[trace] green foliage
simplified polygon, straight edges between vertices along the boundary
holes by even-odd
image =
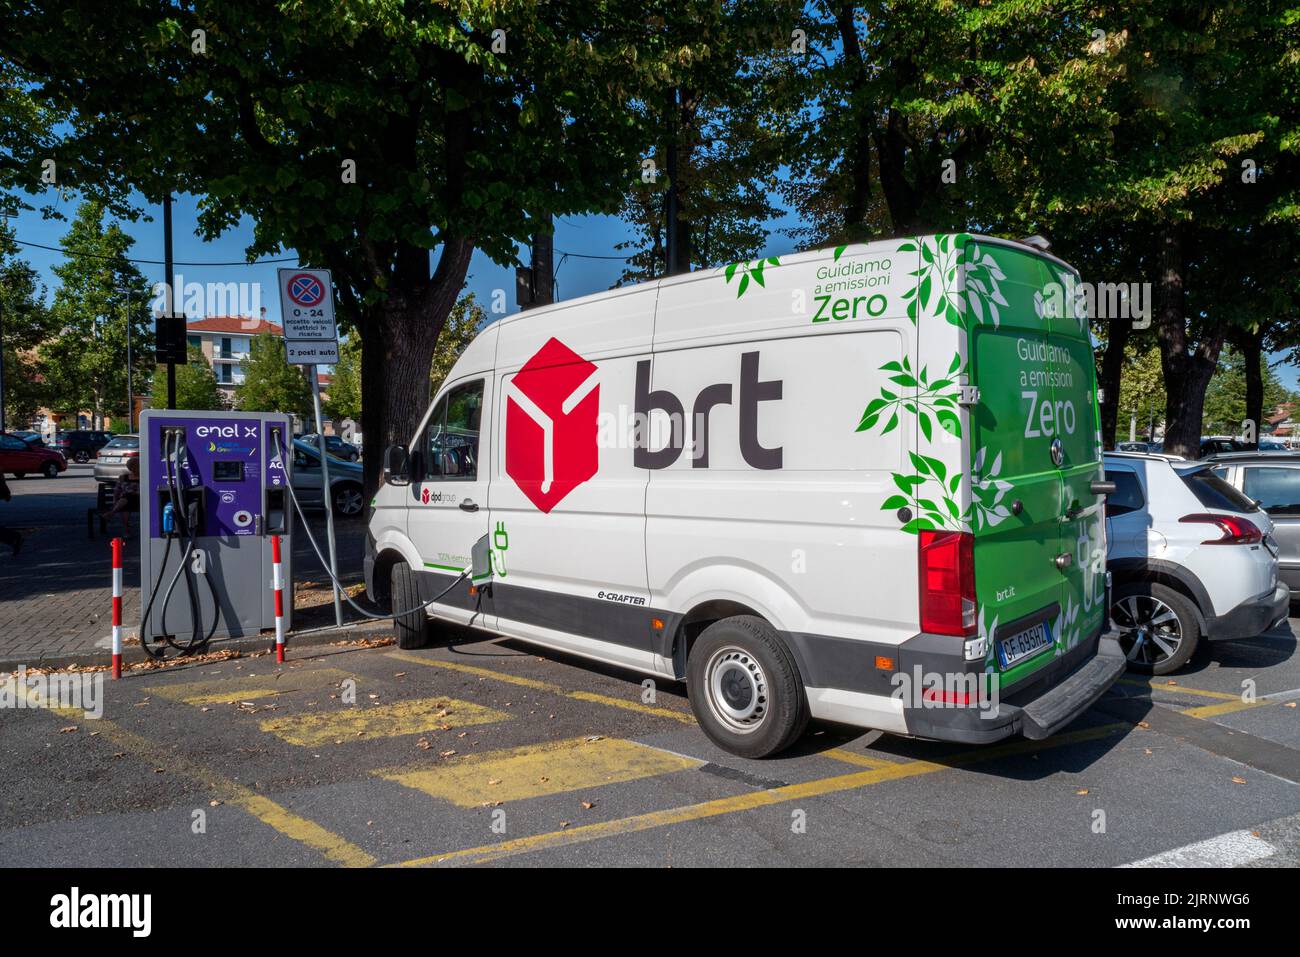
[[[175,366],[176,392],[176,408],[188,410],[218,410],[224,408],[226,404],[219,389],[212,367],[198,346],[189,345],[187,349],[188,363]],[[152,381],[151,406],[157,409],[167,409],[167,366],[159,365],[155,369]]]
[[[125,416],[127,411],[127,325],[129,321],[137,391],[146,383],[151,367],[152,324],[148,309],[149,287],[137,268],[125,258],[135,242],[115,223],[104,224],[104,206],[92,201],[82,204],[61,243],[68,256],[53,269],[60,282],[53,299],[48,334],[36,349],[47,402],[56,412],[73,413],[89,409],[98,425],[105,415]],[[129,316],[126,294],[117,290],[131,289]]]
[[[34,353],[35,348],[52,333],[52,318],[44,303],[45,290],[38,280],[36,271],[24,260],[17,258],[17,247],[13,240],[13,232],[6,221],[0,220],[0,320],[3,327],[3,369],[6,428],[26,428],[44,401],[44,391]]]
[[[249,356],[243,364],[245,379],[235,390],[235,408],[245,411],[270,411],[291,413],[310,421],[315,413],[311,387],[301,367],[288,363],[284,339],[268,334],[262,334],[251,338]]]
[[[433,357],[430,381],[430,397],[436,394],[458,358],[478,332],[486,324],[486,313],[478,304],[473,293],[467,293],[458,300],[449,315]]]
[[[336,423],[346,418],[359,423],[361,415],[361,344],[357,336],[350,336],[339,344],[339,362],[335,364],[331,382],[328,388],[328,399],[323,402],[323,412]]]
[[[1135,417],[1137,434],[1150,436],[1152,423],[1158,424],[1164,419],[1165,389],[1159,348],[1152,345],[1138,346],[1131,343],[1126,348],[1118,404],[1119,416],[1116,438],[1121,441],[1128,439],[1130,420]]]
[[[1203,431],[1207,434],[1240,434],[1246,414],[1246,362],[1240,352],[1226,348],[1221,356],[1217,370],[1206,391],[1203,415]],[[1263,385],[1263,411],[1266,416],[1282,403],[1295,403],[1298,397],[1284,386],[1266,360],[1261,360],[1261,373]]]

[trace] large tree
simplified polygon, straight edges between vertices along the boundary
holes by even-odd
[[[145,385],[152,369],[151,352],[152,332],[148,306],[149,285],[127,256],[135,241],[114,222],[106,223],[104,209],[98,202],[83,202],[61,243],[66,258],[52,270],[60,281],[51,306],[52,332],[37,348],[38,362],[48,405],[57,412],[75,415],[83,410],[91,412],[95,429],[103,427],[104,416],[127,417],[127,338],[129,332],[134,373],[133,387]]]
[[[296,248],[303,263],[331,267],[344,316],[363,342],[363,428],[369,444],[405,441],[424,407],[431,355],[476,247],[503,264],[514,261],[516,245],[539,229],[539,212],[562,215],[615,210],[647,139],[630,104],[667,86],[673,63],[691,58],[692,34],[664,26],[681,18],[674,5],[588,0],[547,3],[477,0],[417,5],[394,0],[306,0],[269,8],[256,0],[214,0],[179,6],[167,0],[141,0],[128,6],[86,0],[56,0],[36,6],[15,1],[0,3],[0,55],[29,78],[38,101],[75,116],[55,153],[81,164],[99,159],[156,201],[169,189],[199,194],[203,234],[212,237],[248,216],[256,223],[249,256]],[[377,484],[381,456],[366,456],[367,483]]]
[[[31,265],[18,257],[12,229],[4,220],[0,220],[0,326],[3,330],[3,380],[5,421],[0,423],[0,428],[27,428],[45,397],[35,355],[36,347],[53,334],[51,314],[45,305],[45,289]]]

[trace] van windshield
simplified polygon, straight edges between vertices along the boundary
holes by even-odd
[[[1179,473],[1182,480],[1193,493],[1201,504],[1207,508],[1240,513],[1251,513],[1257,510],[1253,501],[1209,468],[1205,467]]]

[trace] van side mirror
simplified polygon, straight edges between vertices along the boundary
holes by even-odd
[[[383,475],[385,483],[401,486],[410,485],[410,457],[407,447],[400,445],[393,445],[386,448],[383,463]]]

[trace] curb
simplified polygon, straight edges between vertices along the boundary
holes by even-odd
[[[326,645],[338,642],[377,637],[392,633],[392,620],[372,621],[294,631],[286,635],[286,652],[291,653],[294,648]],[[25,658],[0,657],[0,673],[10,672],[21,666],[44,669],[58,669],[73,666],[109,666],[111,662],[111,650],[107,648],[70,653],[41,656],[35,659]],[[275,648],[275,635],[270,634],[213,640],[208,647],[208,652],[238,651],[243,652],[264,651],[273,652]],[[138,645],[128,645],[124,650],[123,665],[150,660],[140,650]],[[176,663],[184,662],[185,658],[177,658]]]

